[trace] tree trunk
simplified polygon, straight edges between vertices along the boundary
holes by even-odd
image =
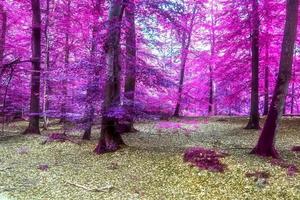
[[[263,115],[268,115],[269,109],[269,71],[268,60],[267,63],[265,67],[265,71],[264,86],[265,84],[264,93],[264,108]],[[269,51],[267,46],[266,48],[266,60],[270,59],[269,58]]]
[[[71,0],[68,0],[67,3],[67,20],[65,38],[65,53],[64,64],[63,73],[64,77],[62,83],[62,99],[61,112],[61,116],[60,123],[64,123],[63,124],[65,130],[66,122],[67,109],[68,91],[68,78],[67,74],[69,66],[70,48],[70,38],[69,34],[70,28],[70,20],[71,10]]]
[[[283,111],[283,107],[285,103],[285,98],[287,94],[290,79],[291,79],[294,48],[296,38],[298,18],[298,10],[299,4],[298,0],[287,0],[287,11],[284,34],[281,53],[279,74],[278,75],[274,93],[270,107],[269,113],[266,120],[265,124],[257,144],[255,148],[250,153],[255,154],[261,156],[270,156],[276,158],[280,157],[275,147],[275,137],[278,130],[279,124]]]
[[[115,151],[120,148],[120,145],[124,144],[120,134],[117,130],[118,123],[118,119],[114,116],[109,115],[109,111],[114,107],[120,105],[120,68],[121,68],[119,59],[120,55],[120,45],[121,23],[125,5],[123,0],[112,0],[110,10],[108,23],[108,36],[106,40],[104,48],[106,53],[107,73],[104,95],[104,100],[102,112],[102,121],[101,134],[98,145],[94,151],[98,154]]]
[[[33,15],[32,20],[32,64],[31,87],[30,110],[30,119],[28,128],[22,133],[24,134],[40,134],[39,124],[40,108],[40,72],[41,50],[41,22],[40,1],[38,0],[32,0],[32,11]]]
[[[194,26],[194,22],[196,15],[197,5],[196,3],[193,9],[192,17],[189,26],[187,22],[186,25],[188,26],[188,30],[184,30],[182,31],[181,52],[180,74],[180,77],[178,91],[178,98],[176,104],[175,111],[173,116],[175,117],[179,117],[182,97],[183,86],[185,74],[185,68],[188,56],[190,44],[191,43],[192,31]]]
[[[251,94],[251,106],[250,119],[247,126],[246,125],[246,129],[260,129],[259,122],[259,97],[258,93],[259,87],[259,21],[258,4],[258,0],[253,0],[252,9],[252,39],[252,73]]]
[[[269,56],[270,40],[269,29],[270,31],[269,17],[270,19],[269,8],[269,0],[265,0],[264,3],[265,10],[266,12],[267,24],[266,26],[267,36],[265,48],[265,71],[264,76],[265,74],[264,81],[264,106],[263,115],[265,116],[268,114],[269,110]]]
[[[126,61],[125,59],[126,65],[125,90],[124,96],[125,98],[125,107],[126,111],[129,116],[128,119],[125,119],[126,123],[124,124],[120,124],[119,131],[122,132],[131,132],[135,131],[133,124],[134,102],[135,91],[136,81],[136,41],[135,18],[135,4],[134,0],[130,0],[125,9],[125,17],[127,26],[126,27]]]
[[[5,12],[2,4],[0,4],[0,11],[1,23],[2,21],[1,25],[0,40],[0,70],[4,70],[2,68],[4,56],[5,44],[6,37],[7,23],[7,16],[6,12]]]
[[[48,129],[48,121],[47,112],[49,105],[48,99],[49,91],[49,85],[48,87],[49,81],[49,77],[50,59],[50,45],[48,32],[49,30],[49,20],[50,4],[50,0],[47,0],[46,3],[46,17],[44,33],[45,37],[46,49],[45,61],[46,61],[45,69],[44,82],[43,87],[44,85],[43,94],[43,106],[42,104],[43,112],[43,129],[46,130]]]
[[[178,91],[178,98],[177,103],[175,108],[174,117],[179,117],[180,110],[182,97],[183,84],[184,80],[185,72],[185,67],[188,54],[188,49],[186,43],[187,33],[183,32],[181,47],[181,56],[180,73],[180,77]]]
[[[211,50],[211,54],[209,70],[209,92],[209,106],[208,111],[209,115],[216,115],[215,103],[214,94],[214,85],[213,72],[215,65],[215,27],[216,23],[214,17],[214,1],[212,1],[211,10],[211,35],[210,42]]]
[[[295,72],[295,67],[294,65],[293,73],[292,75],[294,80],[293,80],[292,84],[292,88],[290,89],[292,89],[291,100],[291,108],[290,112],[292,116],[294,114],[294,110],[295,96],[295,77],[296,79],[295,75],[296,77]]]
[[[94,118],[94,114],[95,110],[94,105],[99,94],[99,80],[100,72],[99,65],[96,64],[96,58],[95,60],[97,49],[97,35],[99,31],[99,25],[98,20],[102,13],[101,8],[102,0],[97,0],[94,9],[94,19],[92,31],[92,42],[90,60],[90,64],[91,68],[88,73],[89,75],[89,80],[88,84],[86,100],[85,117],[84,133],[82,139],[85,140],[90,140],[92,127]]]

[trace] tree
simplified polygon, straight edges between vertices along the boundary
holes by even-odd
[[[192,34],[194,26],[194,21],[196,17],[197,12],[197,3],[195,3],[191,16],[189,23],[188,22],[186,18],[185,21],[181,31],[181,38],[180,36],[181,41],[181,45],[180,64],[180,75],[178,91],[178,98],[176,104],[175,111],[173,116],[175,117],[179,117],[180,110],[182,98],[183,86],[185,75],[185,70],[189,52],[189,50],[191,43]]]
[[[252,67],[251,92],[251,100],[250,117],[249,121],[246,127],[246,129],[260,129],[259,122],[259,69],[259,17],[258,4],[258,0],[253,0],[252,5],[252,32],[251,36],[252,42]]]
[[[212,0],[211,3],[211,18],[210,37],[210,56],[209,75],[209,102],[208,113],[211,115],[215,115],[216,113],[216,108],[214,95],[214,80],[213,73],[215,66],[215,59],[216,49],[215,51],[216,43],[216,21],[214,0]]]
[[[32,10],[32,62],[31,85],[30,111],[30,119],[28,128],[22,133],[24,134],[40,134],[39,124],[40,110],[40,75],[41,52],[41,22],[40,1],[38,0],[31,0]]]
[[[269,112],[263,129],[256,146],[250,153],[255,154],[261,156],[270,156],[276,158],[280,157],[275,147],[275,138],[277,131],[278,133],[279,122],[283,113],[283,108],[285,104],[285,100],[288,90],[289,82],[291,78],[292,72],[292,68],[294,49],[297,31],[299,0],[287,0],[286,11],[286,17],[284,33],[281,52],[280,65],[279,71],[275,88]]]
[[[135,16],[135,0],[130,0],[127,5],[125,9],[125,18],[127,26],[126,27],[126,58],[125,63],[126,67],[125,82],[125,89],[124,93],[126,109],[128,116],[126,120],[126,124],[122,124],[120,128],[122,132],[130,132],[135,131],[133,125],[133,117],[132,117],[134,110],[134,101],[136,82],[136,46],[136,39]]]
[[[264,83],[264,106],[263,115],[267,115],[269,111],[269,70],[270,72],[269,65],[269,55],[270,41],[269,36],[270,38],[269,31],[270,27],[269,20],[270,15],[269,6],[269,1],[267,0],[265,0],[264,3],[266,15],[266,24],[267,22],[266,29],[266,33],[265,52],[265,64]]]
[[[5,12],[2,4],[0,4],[0,14],[1,22],[0,26],[1,24],[0,41],[0,64],[1,70],[3,70],[2,68],[4,56],[5,44],[6,35],[7,25],[7,16],[6,12]]]
[[[68,83],[67,75],[70,63],[70,33],[71,7],[71,0],[67,0],[66,11],[65,18],[66,16],[66,20],[65,41],[65,47],[64,63],[63,72],[64,76],[62,82],[62,96],[61,115],[61,120],[60,122],[64,124],[64,127],[66,122],[67,106],[68,86],[67,87]]]
[[[45,49],[45,71],[43,87],[43,102],[42,106],[43,112],[43,127],[46,131],[48,128],[48,121],[47,112],[49,105],[48,97],[50,88],[49,87],[49,80],[48,82],[50,63],[50,42],[49,35],[50,11],[50,0],[46,0],[46,15],[44,33],[46,46]]]
[[[89,80],[88,84],[86,100],[85,117],[86,122],[84,130],[83,138],[82,139],[86,140],[90,140],[91,135],[91,131],[94,117],[95,107],[94,109],[94,104],[96,99],[99,94],[99,65],[96,64],[96,60],[95,60],[97,49],[97,35],[99,31],[99,24],[98,20],[101,15],[102,11],[101,7],[103,3],[103,0],[96,0],[96,1],[93,11],[94,9],[94,18],[92,30],[92,39],[91,46],[90,59],[90,63],[91,69],[89,69],[89,75],[88,73]]]
[[[104,47],[106,54],[107,73],[106,76],[104,94],[104,100],[102,112],[101,130],[101,134],[98,145],[94,151],[98,154],[114,151],[120,148],[120,145],[124,144],[124,143],[120,134],[117,130],[118,124],[118,118],[113,111],[119,107],[120,103],[120,68],[121,68],[119,59],[120,55],[120,43],[121,25],[125,4],[124,0],[112,0],[109,14],[108,25],[107,38]]]

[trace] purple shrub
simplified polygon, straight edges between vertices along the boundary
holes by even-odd
[[[201,147],[194,147],[186,150],[184,154],[184,162],[189,162],[193,166],[197,167],[200,169],[206,170],[214,172],[224,172],[224,171],[227,167],[225,164],[221,163],[220,158],[222,158],[228,155],[229,154],[224,153],[220,153],[210,149],[206,149]]]

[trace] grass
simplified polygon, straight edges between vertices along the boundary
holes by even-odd
[[[217,117],[207,120],[201,118],[190,121],[154,122],[137,123],[135,127],[141,132],[134,134],[125,135],[124,139],[128,146],[117,152],[103,155],[96,155],[92,152],[97,142],[97,137],[99,130],[93,130],[93,141],[84,142],[80,145],[69,142],[41,144],[47,134],[61,131],[61,127],[53,125],[50,130],[43,132],[43,136],[22,136],[18,134],[26,127],[26,122],[19,122],[11,124],[6,128],[6,133],[0,137],[0,199],[26,199],[30,200],[41,199],[70,199],[74,200],[89,199],[112,199],[116,200],[139,199],[147,200],[176,199],[226,199],[292,199],[300,199],[300,182],[299,175],[291,177],[286,175],[286,170],[272,165],[265,159],[247,154],[257,141],[259,131],[243,130],[247,122],[245,118],[226,118],[227,121],[219,121]],[[183,149],[192,146],[199,146],[229,151],[230,155],[221,161],[229,166],[225,173],[216,173],[195,169],[182,161]],[[277,140],[277,145],[283,158],[284,159],[300,168],[299,154],[290,152],[290,147],[300,144],[300,119],[285,118],[283,122]],[[252,178],[246,178],[246,172],[265,171],[271,174],[267,184],[260,184]],[[101,188],[111,185],[111,189],[98,192],[89,191],[83,188]],[[70,130],[68,134],[76,136],[81,132]],[[48,165],[48,170],[39,169],[39,165]]]

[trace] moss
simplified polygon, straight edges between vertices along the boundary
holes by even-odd
[[[80,145],[66,141],[65,143],[53,142],[42,145],[45,136],[20,136],[8,137],[0,140],[0,199],[20,199],[24,200],[47,199],[144,199],[222,199],[299,199],[300,183],[299,175],[290,177],[286,175],[286,170],[272,164],[264,159],[248,154],[250,148],[255,144],[259,131],[242,130],[248,119],[229,118],[224,121],[212,118],[208,123],[201,123],[203,119],[199,119],[199,125],[196,131],[193,126],[189,138],[176,129],[176,133],[167,131],[157,134],[155,128],[157,123],[136,124],[136,128],[143,132],[123,136],[129,146],[116,152],[98,156],[92,152],[97,142],[96,138],[98,130],[93,130],[93,141],[84,142]],[[229,167],[224,173],[214,173],[191,167],[182,161],[183,149],[190,146],[203,146],[209,148],[213,147],[220,150],[225,149],[230,152],[230,156],[223,158],[222,162]],[[286,119],[282,124],[280,133],[277,141],[277,145],[283,158],[294,164],[299,168],[300,164],[298,155],[290,151],[291,147],[300,144],[300,119]],[[264,171],[269,174],[268,184],[261,188],[252,178],[246,178],[246,172]],[[112,190],[101,192],[92,192],[67,183],[69,182],[75,183],[86,187],[99,188],[109,185],[113,186]],[[41,165],[47,165],[47,170],[39,169]],[[15,132],[15,128],[11,127],[11,132]]]

